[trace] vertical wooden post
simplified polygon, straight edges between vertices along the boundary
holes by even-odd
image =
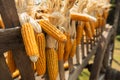
[[[32,69],[31,63],[27,55],[26,54],[24,49],[23,48],[22,46],[20,49],[12,49],[13,57],[15,61],[16,65],[20,72],[22,79],[23,80],[35,80],[34,75],[34,73]],[[18,26],[20,26],[19,17],[18,19],[17,10],[16,9],[14,0],[0,0],[0,12],[3,19],[3,21],[5,25],[6,28],[12,28]],[[8,79],[0,79],[3,80],[10,80]],[[19,36],[21,36],[20,34]]]
[[[0,80],[13,80],[11,76],[11,74],[6,63],[5,59],[3,54],[1,54],[0,57]]]
[[[59,62],[59,70],[60,80],[65,80],[65,76],[64,65],[64,61],[63,60],[59,60],[58,64]]]

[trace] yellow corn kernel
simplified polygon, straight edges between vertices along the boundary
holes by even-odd
[[[45,46],[46,48],[45,43],[45,37],[43,33],[39,33],[38,35],[37,33],[36,40],[38,45],[39,51],[39,57],[36,63],[35,62],[36,68],[36,72],[37,70],[38,75],[42,75],[45,74],[46,70],[46,63],[45,50]]]
[[[77,26],[76,37],[76,44],[79,45],[81,41],[83,35],[83,31],[85,23],[83,22]]]
[[[75,53],[76,53],[76,47],[77,49],[76,43],[76,39],[73,40],[72,48],[70,53],[70,57],[73,58]]]
[[[46,51],[46,57],[47,63],[47,67],[49,78],[49,80],[56,80],[56,79],[58,75],[58,56],[54,48],[47,48]]]
[[[66,40],[65,47],[64,58],[64,62],[68,60],[70,52],[71,52],[72,45],[71,38],[69,33],[65,33],[67,37],[67,42]]]
[[[37,58],[37,60],[39,56],[39,52],[37,44],[35,38],[35,36],[33,28],[31,25],[32,24],[26,23],[22,25],[21,33],[22,35],[23,41],[25,46],[26,52],[27,54],[33,62],[34,62],[38,61],[33,59],[34,60],[32,60],[32,56],[33,58]]]
[[[54,38],[59,41],[64,42],[67,40],[66,36],[58,29],[48,21],[43,19],[42,18],[39,22],[39,23],[44,31],[48,34]]]

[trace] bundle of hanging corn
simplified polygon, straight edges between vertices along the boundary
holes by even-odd
[[[49,79],[52,80],[56,80],[58,75],[58,72],[60,72],[59,66],[62,65],[59,63],[62,63],[67,62],[69,58],[73,58],[76,53],[76,50],[79,45],[81,45],[81,41],[83,36],[85,36],[92,40],[95,35],[97,34],[95,32],[97,27],[98,28],[105,26],[107,17],[108,15],[110,4],[109,5],[109,0],[96,0],[98,1],[92,0],[42,0],[35,5],[35,0],[15,0],[18,13],[21,25],[22,25],[21,30],[21,32],[26,52],[29,57],[31,61],[32,65],[38,74],[39,75],[43,75],[48,72]],[[4,28],[4,26],[1,19],[0,20],[0,26]],[[82,62],[82,56],[80,61]],[[77,25],[75,24],[78,23]]]

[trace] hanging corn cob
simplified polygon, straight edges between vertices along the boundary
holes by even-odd
[[[39,35],[38,33],[36,38],[39,50],[39,57],[36,63],[35,62],[36,68],[36,72],[37,70],[38,75],[43,75],[46,71],[46,63],[45,50],[45,37],[43,33],[39,33]]]
[[[22,35],[23,40],[27,54],[33,62],[36,62],[39,56],[39,52],[37,44],[35,38],[35,36],[33,28],[31,25],[32,24],[26,23],[22,25],[21,33]]]
[[[96,18],[93,17],[87,14],[74,13],[72,13],[71,12],[70,17],[72,20],[83,21],[96,21]]]
[[[69,33],[65,33],[66,37],[67,35],[67,40],[65,44],[65,48],[64,57],[64,63],[67,59],[68,60],[70,52],[71,52],[72,46],[71,38]]]
[[[49,80],[56,80],[56,79],[58,75],[58,57],[56,52],[54,48],[47,48],[46,51],[46,53],[47,65],[49,77]]]
[[[44,31],[54,38],[59,41],[65,42],[67,39],[65,35],[58,29],[56,27],[46,20],[43,20],[43,19],[39,21],[39,23]]]
[[[0,15],[0,26],[3,30],[5,28],[4,24]]]
[[[65,43],[63,42],[58,42],[58,52],[57,50],[58,54],[58,60],[63,60],[64,51],[65,45]]]
[[[70,57],[73,58],[75,53],[76,53],[76,49],[77,47],[76,43],[76,39],[73,39],[72,48],[70,53]]]
[[[83,31],[85,23],[84,22],[80,22],[82,23],[77,26],[77,30],[76,33],[77,31],[76,36],[76,44],[79,45],[81,41],[83,35]]]
[[[103,16],[105,20],[107,19],[108,15],[108,10],[104,10],[103,12]]]
[[[88,22],[85,23],[85,29],[84,27],[86,35],[87,36],[91,39],[92,39],[93,35],[91,29],[90,23]]]
[[[95,22],[92,22],[91,20],[90,24],[92,33],[93,33],[93,37],[95,34]]]
[[[16,66],[13,58],[12,51],[8,51],[7,54],[7,62],[10,72],[12,73],[16,70]]]
[[[102,27],[103,22],[102,17],[102,15],[99,19],[99,26]]]
[[[97,18],[97,21],[93,24],[95,25],[95,29],[99,27],[99,18]]]
[[[102,26],[105,27],[106,21],[103,17],[102,20]]]
[[[56,80],[56,79],[58,75],[58,57],[57,53],[55,49],[56,47],[56,43],[57,43],[55,39],[48,35],[46,35],[46,56],[47,66],[47,70],[49,78],[49,80]]]

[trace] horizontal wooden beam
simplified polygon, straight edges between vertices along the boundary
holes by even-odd
[[[0,52],[4,52],[8,50],[19,48],[23,46],[23,44],[21,34],[20,27],[16,27],[14,28],[4,29],[0,29]]]

